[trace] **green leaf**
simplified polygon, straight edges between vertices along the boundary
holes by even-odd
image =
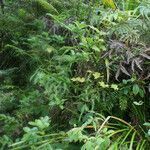
[[[52,53],[50,52],[54,51],[54,47],[50,46],[45,50],[49,53]]]
[[[150,127],[150,123],[148,122],[147,122],[142,125]]]
[[[99,146],[99,149],[103,150],[107,150],[110,144],[110,139],[107,137],[103,138],[105,139],[100,139],[100,138],[96,141],[99,143],[97,143]],[[100,144],[101,145],[99,145],[99,144]]]
[[[113,85],[112,83],[111,88],[115,90],[119,90],[118,85],[114,84]]]
[[[42,130],[48,127],[49,127],[49,117],[47,116],[43,117],[39,118],[41,119],[37,119],[33,122],[29,122],[30,125],[38,127],[41,131]]]
[[[109,148],[108,150],[117,150],[118,148],[118,144],[119,143],[116,142],[112,143],[112,144]]]
[[[104,6],[111,7],[109,8],[116,9],[116,5],[114,1],[115,0],[102,0]]]
[[[149,128],[147,135],[148,134],[149,137],[150,135],[150,130]]]
[[[133,103],[138,106],[143,105],[144,102],[142,101],[136,102],[138,101],[134,101]]]
[[[82,146],[81,150],[93,150],[95,145],[94,144],[92,141],[88,141]]]
[[[108,88],[109,86],[110,85],[106,84],[102,81],[98,83],[100,84],[100,86],[104,88]]]
[[[96,79],[100,78],[100,73],[99,72],[95,72],[93,73],[94,79]]]
[[[133,88],[132,90],[134,95],[137,95],[138,94],[140,89],[138,85],[136,83],[135,85],[134,83]]]
[[[58,14],[58,11],[55,9],[57,8],[55,8],[49,3],[45,0],[33,0],[33,5],[34,3],[36,7],[37,5],[40,9],[36,11],[42,11],[46,13]]]
[[[85,82],[85,78],[83,77],[78,77],[70,79],[74,82],[79,82],[81,83]]]
[[[144,97],[144,90],[142,89],[139,90],[139,94],[143,99]]]
[[[127,84],[128,82],[128,81],[124,79],[122,80],[123,84]]]
[[[84,129],[80,127],[76,128],[74,128],[67,132],[69,140],[71,141],[69,142],[72,142],[75,141],[73,142],[82,141],[88,138],[87,136],[83,135],[82,130]]]
[[[97,46],[93,45],[95,46],[92,46],[92,49],[97,52],[100,52],[100,50]]]

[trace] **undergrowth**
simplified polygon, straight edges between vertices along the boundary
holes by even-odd
[[[0,127],[0,149],[25,150],[23,149],[50,150],[56,149],[71,150],[149,150],[150,144],[150,85],[150,50],[149,46],[150,30],[150,0],[125,0],[121,1],[107,0],[59,0],[30,0],[26,1],[8,0],[0,0],[1,9],[0,20]]]

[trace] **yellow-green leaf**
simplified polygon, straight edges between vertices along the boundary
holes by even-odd
[[[113,85],[112,83],[111,88],[115,90],[119,90],[118,85],[114,84]]]
[[[45,50],[49,53],[51,53],[54,49],[54,47],[50,46]]]
[[[92,73],[92,71],[91,70],[87,70],[87,73]]]
[[[116,9],[116,6],[114,0],[102,0],[103,5],[109,7],[113,9]]]
[[[108,88],[109,86],[110,85],[106,84],[102,81],[98,83],[100,84],[100,86],[104,88]]]
[[[78,77],[70,79],[74,82],[79,82],[81,83],[85,82],[85,78],[83,77]]]
[[[93,73],[94,79],[96,79],[100,78],[100,73],[99,72],[95,72]]]

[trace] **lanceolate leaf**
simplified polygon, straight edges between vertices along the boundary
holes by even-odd
[[[133,102],[135,105],[139,106],[143,105],[143,101],[135,102],[137,101]]]
[[[150,123],[148,122],[147,122],[142,125],[150,127]]]
[[[138,85],[136,83],[135,85],[134,83],[133,88],[132,90],[134,95],[137,95],[138,94],[140,89]]]
[[[55,9],[57,8],[55,8],[49,3],[45,0],[31,0],[33,1],[33,4],[37,5],[39,8],[40,10],[41,8],[40,12],[41,10],[46,13],[58,14],[58,11]],[[37,11],[39,11],[38,9]]]
[[[142,56],[145,58],[150,60],[150,56],[144,53],[140,54]]]
[[[117,81],[120,74],[120,70],[121,71],[119,67],[118,69],[115,76],[115,77]]]
[[[108,59],[105,59],[105,63],[107,76],[107,82],[109,82],[110,75],[110,71],[109,64],[110,64]]]
[[[130,75],[124,66],[120,65],[122,66],[120,68],[123,73],[129,76],[130,76]]]

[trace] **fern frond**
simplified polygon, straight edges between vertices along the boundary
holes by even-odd
[[[58,14],[58,12],[56,8],[51,4],[45,0],[33,0],[33,4],[36,8],[37,6],[37,11],[39,12],[40,10],[41,13],[45,13]]]

